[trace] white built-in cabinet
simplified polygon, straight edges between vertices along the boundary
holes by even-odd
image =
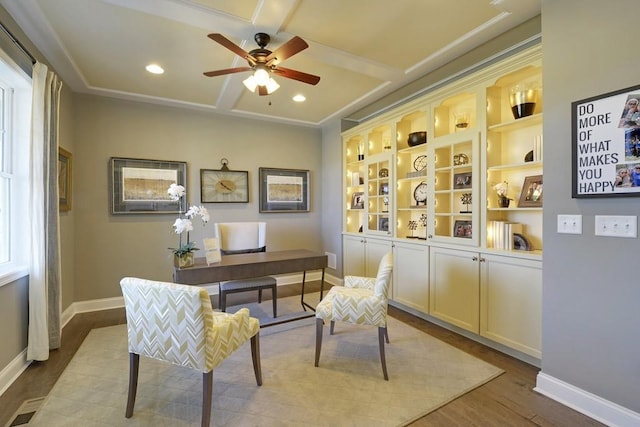
[[[542,126],[543,120],[541,82],[542,74],[541,51],[539,46],[521,51],[504,60],[444,85],[343,133],[343,258],[344,274],[375,276],[380,257],[392,250],[394,254],[394,269],[391,296],[391,304],[447,323],[532,357],[541,359],[542,205],[520,202],[526,178],[543,174]],[[533,112],[516,119],[511,106],[513,88],[531,90],[538,95]],[[512,230],[516,230],[532,245],[532,250],[522,250],[510,244]],[[500,206],[495,188],[498,183],[508,183],[509,206]],[[410,143],[408,135],[426,131],[426,144]]]

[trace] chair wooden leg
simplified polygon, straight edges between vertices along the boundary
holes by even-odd
[[[262,301],[262,289],[258,289],[258,303],[261,303]]]
[[[384,379],[388,381],[388,377],[386,363],[385,350],[384,348],[386,332],[386,327],[379,327],[378,330],[379,344],[380,352],[380,356],[382,367],[384,378]]]
[[[316,339],[315,362],[315,367],[319,367],[319,361],[322,343],[323,325],[323,320],[319,318],[316,318]]]
[[[384,328],[385,330],[386,343],[389,344],[390,340],[389,342],[388,328],[386,327]]]
[[[330,335],[333,335],[334,333],[335,321],[332,320],[330,323]]]
[[[259,332],[251,338],[251,350],[253,366],[257,384],[258,386],[262,386],[262,375],[261,370],[260,351],[259,336]]]
[[[213,369],[211,371],[203,373],[203,393],[202,408],[202,412],[201,427],[209,427],[211,415],[212,397]]]
[[[129,372],[129,384],[127,405],[126,409],[125,418],[132,418],[134,408],[137,389],[138,376],[139,366],[139,355],[134,353],[129,353],[129,359],[130,363]]]
[[[220,283],[219,282],[218,297],[218,309],[222,311],[222,288]]]

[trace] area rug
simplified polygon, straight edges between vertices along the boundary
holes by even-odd
[[[390,343],[385,347],[389,380],[384,382],[380,364],[376,328],[337,323],[335,334],[331,337],[326,326],[319,368],[314,367],[315,318],[262,328],[260,332],[263,385],[259,388],[255,382],[248,343],[239,349],[214,370],[213,406],[211,420],[213,426],[403,426],[500,375],[501,370],[399,321],[391,318],[388,324]],[[137,398],[133,418],[125,419],[124,415],[127,397],[128,359],[126,325],[119,325],[91,331],[31,422],[29,426],[200,426],[202,374],[198,372],[141,357]],[[252,314],[270,315],[270,301],[265,301],[262,308],[254,304]],[[287,304],[300,299],[291,297],[277,301],[285,317]]]

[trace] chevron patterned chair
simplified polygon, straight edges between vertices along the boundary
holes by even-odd
[[[249,311],[245,308],[234,314],[213,312],[209,295],[204,288],[194,286],[152,281],[138,278],[127,277],[122,279],[120,283],[125,303],[127,322],[130,369],[128,398],[125,418],[132,418],[137,388],[140,355],[195,369],[203,372],[202,426],[209,426],[210,422],[212,398],[213,369],[250,338],[254,372],[258,386],[262,385],[259,344],[259,320],[249,316]]]
[[[344,286],[333,286],[316,308],[316,339],[315,366],[318,367],[322,344],[323,326],[325,321],[330,321],[330,334],[333,335],[336,320],[356,324],[378,326],[379,349],[384,379],[388,381],[384,344],[389,342],[387,328],[388,291],[393,267],[392,253],[388,253],[381,259],[376,278],[372,278],[356,276],[344,276]]]

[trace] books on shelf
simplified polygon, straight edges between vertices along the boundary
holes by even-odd
[[[487,246],[496,249],[513,250],[514,234],[523,234],[523,224],[514,222],[504,221],[489,221],[487,228]]]
[[[542,134],[535,136],[533,142],[533,161],[537,162],[541,162],[543,159],[543,138]]]

